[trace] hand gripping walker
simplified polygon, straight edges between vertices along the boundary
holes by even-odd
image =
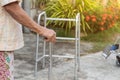
[[[69,56],[56,55],[52,55],[52,45],[53,47],[52,43],[49,43],[49,55],[46,55],[46,41],[43,41],[43,46],[44,44],[43,49],[43,56],[42,57],[38,57],[38,52],[39,54],[38,50],[39,50],[38,46],[39,42],[39,34],[37,34],[37,40],[36,51],[36,55],[35,70],[35,75],[37,75],[37,68],[38,62],[42,60],[43,62],[43,67],[45,67],[45,57],[49,57],[50,58],[49,69],[48,76],[48,80],[53,80],[52,77],[52,61],[53,57],[58,57],[67,58],[71,58],[75,59],[75,63],[74,74],[74,80],[77,80],[77,72],[80,71],[80,14],[79,13],[77,14],[75,19],[71,19],[61,18],[47,18],[46,13],[47,12],[41,12],[38,17],[38,24],[40,24],[41,15],[42,16],[44,16],[44,25],[46,28],[46,24],[47,20],[51,20],[66,21],[72,21],[76,23],[76,25],[75,29],[76,27],[75,32],[75,38],[61,37],[56,37],[57,40],[74,40],[75,42],[75,56],[74,57],[72,56],[73,57]]]

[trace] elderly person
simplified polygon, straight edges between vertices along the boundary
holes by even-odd
[[[14,54],[13,55],[14,50],[16,50],[22,48],[24,45],[22,30],[22,28],[20,24],[24,25],[30,29],[34,31],[44,37],[45,37],[45,40],[49,42],[53,42],[53,44],[56,40],[56,33],[52,30],[45,28],[39,25],[30,18],[20,6],[21,0],[0,0],[0,80],[14,80],[13,70]]]

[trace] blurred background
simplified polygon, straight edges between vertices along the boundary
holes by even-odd
[[[119,35],[120,29],[119,24],[120,26],[120,0],[23,0],[23,7],[28,14],[36,21],[37,19],[38,14],[43,11],[46,11],[48,17],[63,18],[75,18],[76,14],[79,13],[80,13],[81,25],[81,36],[80,36],[82,41],[93,42],[94,44],[94,50],[90,50],[93,52],[102,50],[104,47],[104,46],[114,42],[114,41]],[[47,27],[50,28],[54,29],[57,33],[57,36],[63,36],[74,37],[75,23],[71,22],[60,22],[56,21],[52,22],[49,21]],[[26,33],[32,32],[24,27],[23,30]]]

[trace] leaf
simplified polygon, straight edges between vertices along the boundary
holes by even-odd
[[[97,3],[96,5],[95,2],[90,0],[75,0],[75,3],[72,2],[74,0],[55,0],[54,3],[54,5],[52,1],[51,0],[49,4],[50,4],[48,8],[46,8],[47,14],[48,15],[51,17],[62,18],[76,18],[76,14],[79,13],[80,13],[81,17],[80,15],[81,23],[81,28],[86,34],[86,30],[91,30],[91,29],[87,22],[85,22],[84,12],[87,11],[94,11],[94,7],[98,8],[97,7]],[[55,28],[56,27],[60,26],[58,27],[60,27],[64,29],[65,29],[65,34],[67,35],[70,30],[74,27],[75,27],[76,24],[74,22],[58,21],[54,21]],[[57,26],[55,25],[59,25]],[[74,5],[75,4],[75,7]]]
[[[92,30],[88,24],[88,23],[85,22],[86,25],[88,29],[92,31]]]

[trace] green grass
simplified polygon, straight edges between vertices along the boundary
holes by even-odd
[[[105,47],[106,46],[110,44],[114,44],[114,40],[115,41],[117,37],[120,32],[120,29],[119,24],[117,24],[112,28],[107,30],[94,34],[90,34],[86,36],[82,37],[81,38],[82,41],[91,42],[94,44],[93,47],[94,48],[87,52],[93,53],[91,52],[97,52],[103,50]]]

